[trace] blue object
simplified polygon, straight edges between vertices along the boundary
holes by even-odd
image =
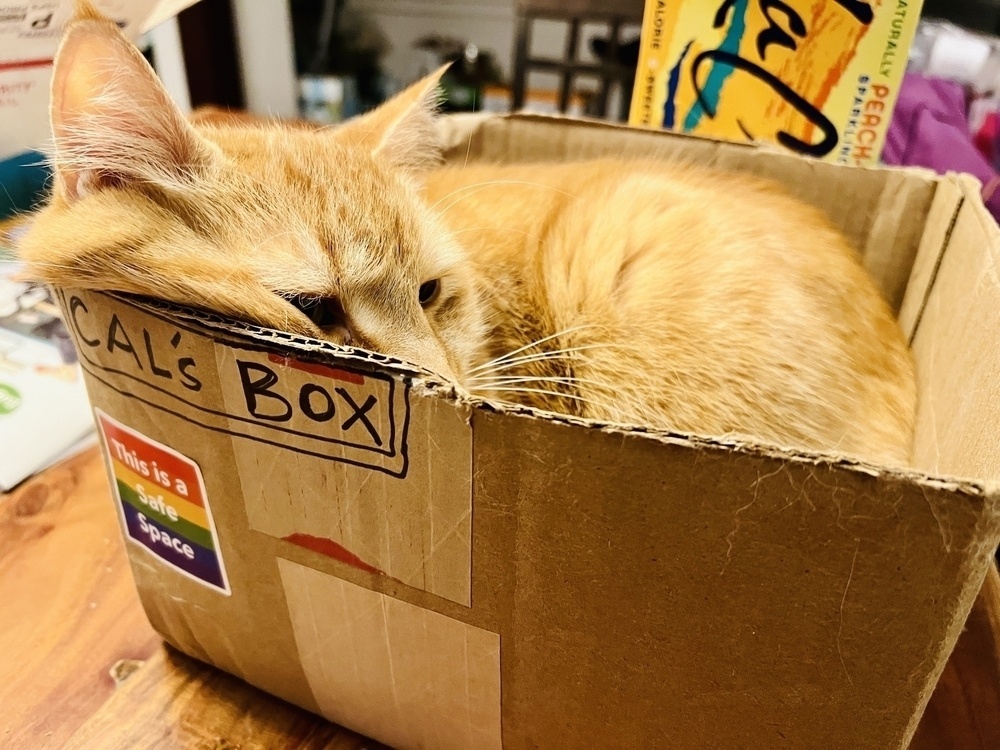
[[[748,0],[734,0],[732,12],[732,17],[723,41],[717,50],[738,55],[741,43],[747,27],[746,19]],[[735,72],[731,65],[717,64],[713,61],[702,92],[712,111],[718,107],[724,82]],[[696,100],[687,114],[684,123],[683,132],[692,132],[696,127],[706,112],[700,100]]]
[[[51,171],[43,154],[36,151],[28,151],[0,162],[0,220],[6,219],[18,213],[29,211],[43,200],[51,175]]]

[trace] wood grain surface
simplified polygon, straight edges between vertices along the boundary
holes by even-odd
[[[120,659],[147,659],[160,643],[141,611],[131,578],[103,467],[95,448],[27,482],[10,496],[0,496],[0,654],[0,705],[2,709],[0,748],[60,748],[81,723],[104,704],[116,688],[108,669]]]
[[[149,748],[159,750],[249,750],[253,748],[294,748],[298,750],[372,750],[381,746],[270,696],[218,670],[191,659],[167,647],[159,647],[150,659],[122,684],[111,698],[73,735],[64,747],[73,750],[133,750]]]
[[[147,623],[135,594],[103,465],[94,449],[31,480],[10,495],[0,497],[0,697],[0,747],[30,750],[65,748],[104,750],[267,750],[277,748],[312,750],[374,750],[380,746],[269,696],[228,675],[165,648]],[[992,570],[958,646],[934,694],[911,750],[995,750],[1000,747],[1000,574]]]

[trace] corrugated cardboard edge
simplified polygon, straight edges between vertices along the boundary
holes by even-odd
[[[948,221],[941,221],[941,234],[922,244],[914,261],[906,300],[900,312],[900,321],[911,345],[915,340],[934,290],[939,272],[952,245],[952,235],[963,211],[973,211],[985,235],[992,237],[994,246],[1000,246],[1000,229],[981,201],[981,182],[971,175],[951,172],[939,178],[932,213],[940,202],[950,210]],[[1000,486],[992,481],[982,484],[984,495],[984,509],[977,522],[975,536],[982,540],[979,549],[970,549],[966,565],[967,572],[951,619],[947,625],[947,636],[938,645],[934,668],[922,694],[920,704],[911,718],[900,750],[909,746],[937,683],[956,644],[989,569],[996,564],[994,556],[999,542]],[[929,216],[925,223],[932,223]]]
[[[236,325],[221,318],[153,303],[159,309],[207,325],[222,334],[251,338],[257,343],[290,346],[307,357],[333,355],[391,370],[412,383],[415,393],[435,396],[473,408],[530,419],[539,419],[684,447],[693,450],[724,450],[803,464],[835,466],[863,474],[962,494],[976,499],[979,510],[976,532],[981,546],[967,550],[965,582],[955,601],[949,607],[952,615],[946,627],[947,635],[938,645],[919,704],[906,731],[906,742],[912,736],[932,691],[954,647],[1000,539],[1000,488],[974,480],[941,476],[909,469],[880,466],[834,453],[807,452],[762,444],[751,439],[706,437],[652,429],[634,425],[600,423],[472,397],[419,368],[381,356],[244,325]],[[931,242],[922,242],[911,276],[911,292],[921,290],[919,294],[907,294],[908,309],[901,311],[910,338],[915,335],[959,212],[967,201],[978,202],[978,184],[968,176],[952,175],[934,179],[936,186],[934,198],[953,211],[942,236]],[[474,115],[457,122],[448,136],[450,147],[461,149],[466,138],[474,138],[479,127],[497,117]],[[605,130],[624,130],[623,126],[576,120],[575,124]],[[509,119],[553,122],[566,119],[532,115],[511,115]],[[771,158],[792,158],[764,147],[740,145],[744,149],[755,149]],[[926,180],[930,174],[925,170],[905,169],[896,171],[915,174]],[[824,166],[835,169],[870,169],[865,167]],[[954,191],[961,191],[962,199],[954,202]],[[925,226],[932,221],[928,214]]]
[[[115,292],[101,292],[108,296],[151,313],[170,316],[184,323],[197,325],[215,332],[220,336],[231,335],[250,340],[257,344],[278,349],[289,345],[304,353],[332,355],[356,365],[382,367],[399,376],[415,376],[444,385],[439,376],[430,371],[410,363],[385,355],[370,351],[337,345],[331,342],[314,339],[229,319],[210,311],[183,306],[151,298]]]
[[[305,359],[335,357],[357,365],[384,368],[411,383],[416,394],[442,398],[467,407],[537,419],[627,436],[642,436],[662,443],[697,449],[721,449],[804,464],[836,466],[875,477],[887,477],[977,496],[988,495],[986,485],[973,478],[939,476],[902,467],[883,466],[834,452],[806,451],[764,443],[748,437],[713,437],[630,424],[598,421],[472,396],[454,384],[448,383],[432,372],[389,356],[286,333],[246,323],[235,322],[218,315],[155,300],[116,293],[107,293],[112,297],[142,309],[179,318],[185,322],[200,325],[223,336],[233,336],[265,347],[292,348]]]
[[[509,113],[464,113],[445,116],[439,119],[439,136],[445,150],[460,149],[487,123],[504,121],[547,124],[568,124],[577,127],[635,135],[639,137],[679,139],[714,144],[728,148],[746,150],[784,161],[802,163],[802,158],[776,145],[764,142],[738,142],[707,136],[699,136],[656,129],[637,128],[626,124],[591,118],[553,114],[522,112]],[[927,168],[908,166],[845,165],[827,162],[817,161],[812,163],[831,169],[903,173],[935,180],[941,179],[937,173]],[[962,175],[974,182],[974,177]]]
[[[969,176],[950,174],[941,179],[931,211],[930,228],[916,258],[903,315],[916,361],[919,387],[914,465],[931,473],[948,473],[1000,481],[1000,453],[996,448],[996,426],[1000,417],[1000,405],[994,395],[1000,370],[996,344],[1000,333],[1000,280],[996,274],[1000,257],[1000,229],[982,202],[978,182]]]

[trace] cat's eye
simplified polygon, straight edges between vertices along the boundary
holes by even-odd
[[[335,298],[300,295],[282,295],[287,301],[298,309],[322,330],[344,325],[344,312],[339,301]]]
[[[439,295],[441,284],[439,279],[433,279],[423,283],[419,289],[418,296],[421,306],[426,308],[436,300]]]

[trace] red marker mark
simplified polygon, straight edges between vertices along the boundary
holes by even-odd
[[[312,374],[323,376],[357,385],[364,385],[364,376],[320,364],[304,362],[276,354],[269,354],[268,358],[270,362],[283,366],[288,367]]]
[[[341,545],[329,539],[301,533],[294,533],[283,538],[283,540],[339,561],[365,572],[386,576],[383,571],[367,563]]]
[[[42,59],[15,61],[0,63],[0,71],[26,69],[40,67],[50,67],[54,61],[50,58],[48,59]]]

